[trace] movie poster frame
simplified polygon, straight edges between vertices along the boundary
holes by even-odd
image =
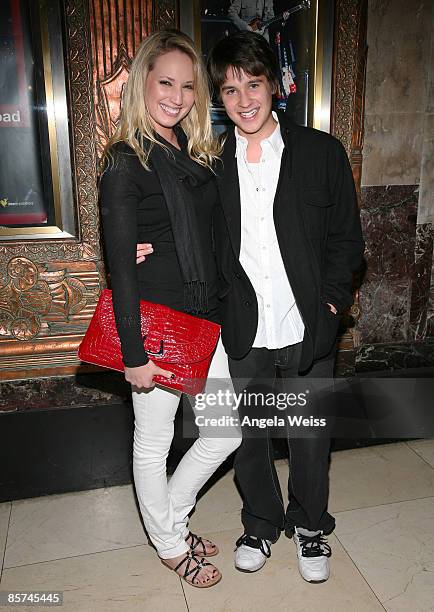
[[[44,91],[38,94],[39,101],[37,110],[39,129],[43,131],[40,152],[44,165],[48,164],[48,169],[43,170],[49,174],[46,186],[50,191],[44,191],[45,199],[51,203],[53,222],[48,224],[31,226],[26,225],[14,227],[7,225],[0,225],[0,241],[55,239],[73,239],[78,237],[77,217],[74,205],[71,157],[71,145],[69,129],[67,85],[63,60],[64,56],[63,39],[64,19],[59,2],[51,0],[40,0],[30,5],[31,25],[31,35],[34,43],[40,50],[41,64],[35,67],[38,78],[37,89]]]
[[[304,124],[330,133],[331,126],[333,63],[335,16],[335,3],[328,0],[310,0],[309,21],[309,54],[311,58],[309,69],[310,77],[310,83],[306,99],[305,119]],[[202,49],[204,45],[201,23],[203,4],[205,0],[180,0],[180,28],[192,37],[198,47]],[[212,112],[214,119],[221,114],[221,110],[214,102]],[[288,7],[300,4],[299,0],[289,0]],[[222,124],[227,123],[223,118]],[[220,124],[219,120],[214,122]]]

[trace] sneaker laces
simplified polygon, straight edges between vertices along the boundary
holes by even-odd
[[[235,550],[242,545],[245,545],[249,547],[259,549],[263,553],[265,557],[269,558],[271,555],[271,550],[267,540],[259,538],[256,536],[252,536],[247,534],[243,534],[236,542],[236,546]]]
[[[331,556],[331,549],[327,542],[326,538],[321,531],[316,535],[310,536],[304,535],[297,532],[297,536],[299,540],[301,548],[301,552],[302,556],[306,557]]]

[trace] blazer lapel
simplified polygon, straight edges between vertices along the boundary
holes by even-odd
[[[241,240],[241,216],[240,193],[237,163],[235,155],[235,138],[233,128],[230,128],[223,150],[222,157],[223,167],[220,166],[217,176],[217,181],[220,197],[228,228],[233,249],[237,257],[239,257]]]

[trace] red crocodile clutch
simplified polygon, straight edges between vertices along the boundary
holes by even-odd
[[[155,375],[154,382],[193,395],[203,392],[211,361],[220,333],[220,325],[179,311],[166,306],[140,300],[141,330],[145,349],[151,358],[157,365],[174,373],[175,377],[171,380]],[[122,359],[121,347],[114,316],[111,290],[105,289],[101,295],[87,331],[78,349],[78,356],[81,361],[123,372],[124,366]]]

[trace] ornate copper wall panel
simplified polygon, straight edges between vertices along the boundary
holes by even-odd
[[[153,12],[153,30],[157,31],[162,29],[179,27],[179,2],[176,0],[152,0]]]
[[[363,139],[364,99],[367,50],[366,39],[367,17],[367,0],[336,0],[336,6],[332,103],[331,131],[344,144],[350,159],[358,193],[360,193]]]
[[[97,136],[97,152],[100,157],[105,144],[115,128],[119,119],[124,85],[127,79],[131,61],[143,38],[153,31],[167,27],[176,27],[177,15],[175,0],[156,1],[146,0],[91,0],[91,28],[94,93]]]
[[[364,107],[367,49],[367,0],[337,0],[336,5],[333,71],[331,127],[331,132],[340,139],[347,151],[352,167],[358,197],[360,202],[360,196],[364,126]],[[356,290],[354,303],[347,318],[346,324],[350,326],[342,337],[339,346],[340,350],[352,349],[360,345],[359,334],[351,319],[357,323],[361,315],[358,294]]]
[[[123,0],[91,0],[91,28],[94,94],[97,134],[97,149],[100,156],[105,143],[114,130],[119,119],[123,89],[128,76],[129,65],[142,39],[150,33],[152,28],[152,3],[148,0],[132,0],[126,4]]]
[[[104,284],[104,272],[101,259],[97,205],[93,107],[91,84],[89,19],[88,4],[83,0],[68,0],[65,7],[67,72],[74,179],[75,205],[79,232],[77,238],[12,241],[0,242],[0,367],[3,377],[44,375],[48,367],[50,372],[70,371],[70,366],[79,364],[74,354],[80,338],[93,311],[101,288]]]

